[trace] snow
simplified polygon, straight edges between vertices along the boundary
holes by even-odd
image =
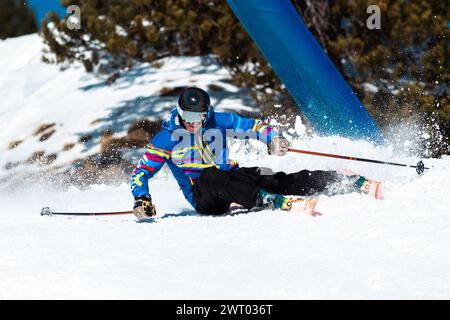
[[[283,170],[348,168],[385,181],[385,200],[375,200],[359,194],[341,195],[332,197],[320,196],[317,210],[323,214],[317,217],[273,211],[267,211],[217,217],[198,216],[184,199],[171,175],[161,174],[149,184],[158,212],[156,223],[138,223],[133,216],[99,217],[40,217],[42,207],[49,206],[56,211],[119,211],[132,209],[132,198],[128,186],[95,186],[83,191],[74,188],[64,192],[38,191],[0,196],[0,299],[27,299],[241,299],[399,299],[447,299],[450,295],[450,221],[448,207],[450,184],[447,173],[450,169],[450,157],[426,160],[426,164],[434,168],[420,177],[412,169],[371,165],[351,164],[342,160],[329,160],[294,154],[283,157],[263,156],[241,157],[241,163],[252,166],[259,157],[257,164]],[[319,151],[326,146],[354,154],[378,156],[385,159],[413,163],[418,159],[397,157],[385,149],[375,149],[366,144],[335,137],[295,142]]]
[[[378,87],[370,83],[363,83],[362,85],[365,91],[368,92],[373,93],[377,93],[379,89]]]
[[[99,143],[89,149],[77,143],[81,137],[89,134],[97,138],[103,130],[112,128],[118,137],[126,134],[127,126],[136,119],[145,117],[151,120],[161,119],[169,110],[174,109],[176,98],[158,96],[162,89],[193,85],[207,89],[211,84],[223,88],[223,92],[218,90],[211,99],[217,110],[224,111],[255,111],[255,104],[248,96],[248,92],[229,84],[230,74],[226,69],[219,66],[213,57],[171,57],[157,61],[162,67],[157,68],[148,64],[140,64],[126,73],[111,86],[105,85],[105,80],[86,73],[81,65],[75,65],[62,72],[59,66],[47,64],[41,61],[44,46],[40,37],[34,34],[0,41],[0,121],[2,129],[0,133],[0,179],[25,168],[21,165],[11,170],[4,170],[6,163],[25,162],[35,151],[43,151],[47,154],[55,153],[59,156],[51,166],[68,166],[73,160],[99,152]],[[55,132],[48,140],[41,142],[35,132],[40,125],[55,123]],[[76,147],[68,151],[63,151],[64,144],[75,143]],[[20,140],[24,141],[13,149],[8,149],[9,143]],[[27,166],[27,170],[33,169]]]
[[[40,216],[41,208],[49,206],[55,211],[122,211],[131,209],[133,201],[128,185],[95,185],[83,190],[72,188],[66,191],[55,191],[47,185],[27,186],[20,192],[1,191],[0,201],[0,299],[378,299],[450,299],[450,244],[449,181],[450,157],[423,160],[430,170],[420,176],[413,169],[310,156],[291,153],[283,157],[268,156],[260,142],[252,142],[249,147],[238,143],[232,146],[231,158],[239,160],[241,166],[264,166],[289,172],[305,169],[349,169],[384,182],[384,200],[376,200],[357,194],[319,197],[317,209],[322,215],[316,217],[268,210],[264,211],[214,217],[196,215],[183,196],[171,174],[164,171],[149,183],[158,214],[155,223],[140,223],[131,215],[108,217],[84,217]],[[67,139],[77,132],[85,130],[88,123],[107,112],[127,95],[142,94],[143,88],[152,85],[135,82],[127,88],[97,88],[84,95],[77,90],[83,80],[88,85],[97,82],[78,69],[61,72],[51,66],[48,72],[33,72],[34,68],[41,70],[40,62],[18,51],[6,70],[0,73],[0,93],[7,96],[0,101],[2,130],[0,136],[4,148],[11,139],[30,136],[41,121],[63,123]],[[292,147],[296,148],[413,164],[419,162],[418,158],[398,153],[396,148],[388,145],[376,147],[365,141],[354,141],[337,136],[325,137],[305,137],[306,127],[298,120],[295,126],[300,137],[292,140]],[[178,72],[188,78],[189,69],[198,66],[195,61],[170,58],[165,70],[157,72],[159,80],[168,77],[181,84],[184,80],[171,77]],[[12,54],[3,48],[13,44],[33,48],[38,42],[34,35],[0,42],[0,55]],[[62,133],[59,139],[46,141],[47,148],[66,141]],[[1,163],[14,152],[19,148],[0,152]],[[75,109],[82,99],[89,99],[79,115]],[[199,82],[204,77],[213,82],[216,72],[207,75],[198,74]],[[30,137],[27,146],[35,151],[37,143]],[[49,84],[56,78],[63,89]],[[52,91],[57,87],[65,95],[60,97]]]

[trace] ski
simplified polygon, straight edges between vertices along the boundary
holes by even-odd
[[[290,209],[286,211],[290,212],[301,213],[305,213],[309,215],[315,215],[318,213],[314,210],[318,202],[318,198],[312,197],[314,198],[298,199],[290,199],[291,204],[290,205]]]
[[[383,198],[382,189],[382,183],[378,181],[373,181],[371,180],[368,185],[369,185],[369,189],[368,192],[369,196],[370,196],[378,200],[380,200]]]

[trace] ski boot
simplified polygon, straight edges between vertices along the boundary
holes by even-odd
[[[361,176],[355,181],[354,186],[356,190],[357,191],[363,194],[367,194],[376,199],[380,199],[382,198],[381,189],[381,182],[372,180],[370,180],[362,176]]]
[[[279,209],[283,210],[288,211],[292,208],[292,202],[289,198],[282,195],[270,193],[263,190],[260,190],[260,192],[256,206],[265,208],[266,209],[273,209],[271,210]]]
[[[316,212],[315,208],[319,198],[312,198],[314,197],[306,198],[292,198],[277,194],[273,194],[260,189],[259,198],[257,202],[257,207],[261,207],[265,209],[279,210],[288,211],[296,213],[305,213],[311,215],[311,216],[320,215],[320,213]]]

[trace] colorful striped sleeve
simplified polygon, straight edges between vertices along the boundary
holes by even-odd
[[[147,146],[144,154],[139,161],[132,174],[131,181],[131,188],[133,197],[150,196],[148,185],[148,180],[152,178],[163,166],[171,156],[171,151],[167,149],[165,138],[166,134],[159,132]]]
[[[269,144],[273,138],[274,137],[278,135],[278,134],[272,127],[260,120],[255,119],[251,119],[255,121],[254,122],[252,127],[252,131],[256,132],[265,139],[262,140]]]

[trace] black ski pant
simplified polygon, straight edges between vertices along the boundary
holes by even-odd
[[[277,194],[288,195],[308,196],[316,193],[325,191],[327,187],[336,183],[341,179],[341,176],[334,171],[313,171],[303,170],[295,173],[287,174],[283,172],[267,172],[268,169],[256,167],[244,168],[239,168],[233,171],[225,171],[212,167],[204,170],[192,188],[193,196],[196,205],[196,209],[198,213],[216,215],[225,213],[229,208],[232,202],[238,203],[247,209],[251,209],[256,205],[258,198],[260,189],[268,192]]]

